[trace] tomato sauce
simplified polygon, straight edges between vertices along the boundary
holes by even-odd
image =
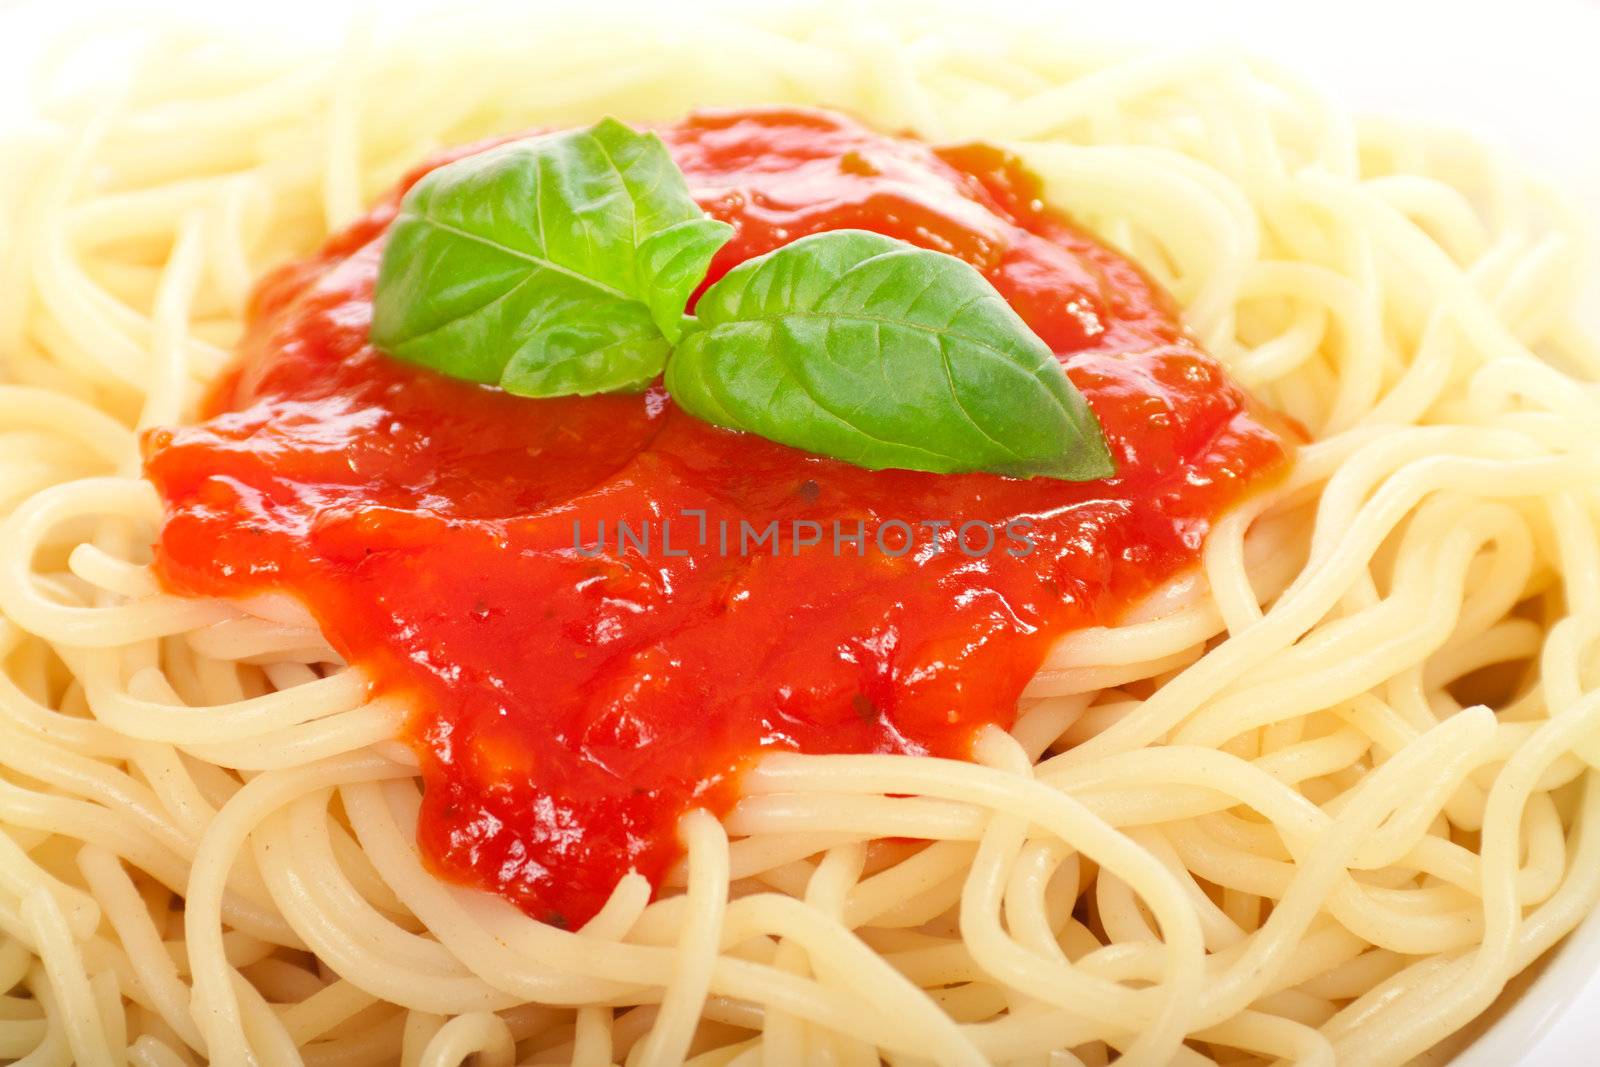
[[[737,797],[739,773],[764,752],[968,754],[980,727],[1010,724],[1024,686],[1063,632],[1116,619],[1151,588],[1193,564],[1214,518],[1285,465],[1289,439],[1182,330],[1173,302],[1131,263],[1043,205],[1036,179],[993,147],[933,148],[818,111],[763,110],[698,114],[660,131],[705,211],[737,227],[711,275],[813,231],[865,228],[963,258],[978,267],[1058,355],[1102,422],[1119,470],[1099,483],[865,470],[703,423],[678,411],[658,388],[642,394],[530,401],[395,362],[369,347],[370,300],[385,228],[407,183],[313,258],[279,269],[259,286],[235,369],[214,389],[203,423],[149,433],[146,468],[168,506],[155,557],[161,581],[178,593],[232,597],[279,590],[305,602],[337,649],[369,675],[374,691],[404,695],[425,787],[419,844],[437,874],[504,895],[536,918],[573,927],[587,920],[630,867],[657,882],[680,851],[674,824],[695,805],[724,813]]]

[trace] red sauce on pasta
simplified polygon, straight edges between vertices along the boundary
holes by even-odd
[[[657,881],[679,852],[674,823],[695,805],[726,812],[743,770],[764,752],[967,754],[980,727],[1010,724],[1021,692],[1055,640],[1071,629],[1114,620],[1154,586],[1193,564],[1213,519],[1286,462],[1286,437],[1182,330],[1173,302],[1134,265],[1042,204],[1038,182],[998,149],[933,148],[816,112],[767,110],[700,114],[660,132],[705,211],[737,227],[711,275],[811,232],[863,227],[965,259],[979,268],[1057,355],[1104,425],[1119,471],[1099,483],[865,470],[703,423],[678,411],[663,393],[531,401],[394,362],[369,347],[370,299],[386,227],[405,185],[313,257],[278,270],[259,286],[236,367],[210,398],[206,422],[149,434],[146,467],[169,507],[155,556],[163,583],[179,593],[232,597],[281,590],[305,602],[339,652],[414,709],[408,731],[426,784],[419,843],[438,874],[502,894],[538,918],[571,926],[587,920],[630,867]]]

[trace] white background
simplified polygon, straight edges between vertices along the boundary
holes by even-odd
[[[1510,145],[1532,166],[1575,188],[1595,219],[1600,219],[1600,0],[1167,0],[972,0],[976,3],[1029,11],[1034,18],[1083,25],[1088,36],[1118,36],[1165,45],[1228,43],[1262,53],[1302,72],[1357,110],[1422,118],[1472,130]],[[1457,1067],[1489,1067],[1517,1063],[1547,1067],[1600,1063],[1600,920],[1598,915],[1569,942],[1524,999],[1481,1041],[1456,1061]],[[182,9],[212,20],[244,25],[315,42],[336,35],[355,0],[285,0],[232,4],[227,0],[159,0],[134,6],[94,0],[0,0],[0,122],[22,100],[21,59],[36,52],[52,28],[110,17],[125,21],[150,8]],[[386,17],[431,4],[428,0],[389,0],[379,7]],[[1590,319],[1600,323],[1599,296]],[[1600,271],[1590,292],[1600,294]]]

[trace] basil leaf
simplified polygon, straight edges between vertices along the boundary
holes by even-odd
[[[398,358],[526,396],[572,395],[642,388],[658,375],[681,330],[686,302],[733,228],[704,216],[660,139],[608,118],[587,129],[517,141],[453,162],[426,175],[407,193],[387,238],[374,295],[373,344]]]
[[[699,298],[696,325],[684,335],[666,369],[666,386],[678,405],[702,419],[869,468],[904,468],[934,472],[979,471],[1080,481],[1108,477],[1115,472],[1102,429],[1050,350],[973,267],[949,255],[921,249],[874,233],[846,230],[808,236],[733,269]]]

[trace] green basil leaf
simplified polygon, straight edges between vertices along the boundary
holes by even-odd
[[[443,166],[422,178],[405,197],[387,238],[374,295],[373,343],[397,358],[529,396],[571,395],[643,388],[660,373],[672,344],[681,334],[686,302],[733,228],[707,217],[689,195],[685,181],[659,138],[607,119],[587,129],[512,142]]]
[[[934,472],[979,471],[1080,481],[1108,477],[1115,471],[1100,425],[1049,349],[973,267],[953,257],[872,233],[846,230],[808,236],[733,269],[699,298],[694,325],[680,341],[666,369],[666,384],[677,405],[705,420],[870,468],[905,468]]]

